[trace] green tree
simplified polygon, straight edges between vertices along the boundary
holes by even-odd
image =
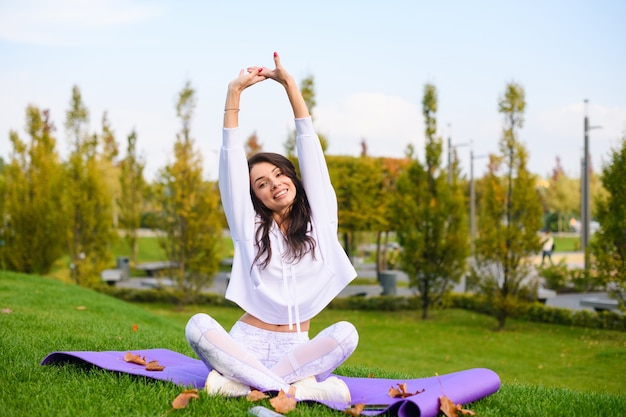
[[[397,185],[396,216],[398,220],[397,236],[402,249],[400,256],[400,264],[409,277],[410,286],[418,291],[421,299],[423,320],[427,318],[429,308],[441,298],[460,278],[466,269],[466,259],[469,253],[467,218],[463,196],[456,179],[452,185],[447,185],[447,174],[441,168],[442,140],[436,133],[437,90],[433,84],[425,84],[422,104],[426,127],[425,166],[415,158],[409,168],[401,174]]]
[[[214,275],[217,271],[222,251],[223,216],[219,208],[219,196],[216,184],[204,181],[202,177],[202,158],[191,136],[191,123],[196,104],[195,91],[188,81],[179,94],[176,111],[182,125],[174,146],[174,161],[158,173],[158,197],[160,212],[159,226],[166,234],[160,241],[169,261],[177,266],[171,271],[178,289],[188,295],[192,295],[211,283]]]
[[[601,227],[594,235],[591,244],[592,264],[598,278],[602,283],[607,284],[611,294],[617,299],[621,309],[626,311],[626,133],[621,140],[621,147],[611,150],[610,161],[603,169],[601,178],[603,186],[607,193],[605,197],[599,198],[596,204],[596,215]]]
[[[71,279],[79,285],[90,286],[97,285],[100,281],[100,273],[107,265],[110,259],[110,245],[117,235],[112,223],[113,215],[113,195],[107,182],[103,177],[104,173],[98,150],[98,135],[88,133],[89,113],[83,101],[79,88],[74,85],[69,108],[66,113],[65,125],[70,142],[71,150],[64,171],[63,213],[66,219],[66,233],[67,250],[70,257]]]
[[[2,218],[6,221],[0,229],[0,239],[3,243],[0,247],[0,264],[9,269],[29,273],[45,274],[49,272],[54,263],[63,253],[62,215],[60,208],[61,175],[62,169],[56,146],[56,140],[53,136],[54,126],[50,120],[48,111],[40,111],[37,107],[29,106],[26,111],[26,127],[31,140],[27,143],[23,142],[15,131],[10,132],[10,140],[13,146],[13,152],[4,174],[5,186],[0,198],[4,205]]]
[[[375,159],[368,157],[334,156],[327,156],[327,162],[333,185],[337,196],[339,224],[339,230],[343,237],[344,248],[350,257],[354,255],[356,239],[356,234],[359,232],[376,230],[375,225],[375,209],[381,200],[379,174],[378,166]]]
[[[504,94],[499,101],[499,111],[504,117],[502,137],[499,143],[500,156],[491,155],[489,168],[485,181],[478,222],[478,237],[476,241],[476,266],[474,272],[480,286],[490,301],[500,329],[504,328],[506,320],[511,313],[529,285],[527,278],[532,267],[531,258],[540,248],[540,240],[538,233],[542,223],[542,212],[539,196],[535,187],[536,181],[527,168],[527,151],[517,138],[519,129],[523,127],[525,104],[525,93],[523,87],[515,83],[508,83]]]
[[[314,109],[316,105],[314,77],[310,75],[301,81],[300,88],[303,97],[313,121],[314,119]],[[290,132],[284,146],[286,156],[293,161],[295,160],[296,146],[296,134],[295,129]],[[325,152],[328,147],[328,142],[325,136],[317,131],[323,151]]]
[[[99,147],[98,160],[105,184],[112,198],[111,202],[112,216],[112,224],[114,228],[118,228],[119,218],[119,212],[117,202],[120,195],[120,167],[117,158],[119,155],[119,145],[115,137],[107,112],[104,112],[101,122],[101,131],[99,139]]]
[[[137,133],[133,130],[127,138],[127,149],[125,158],[121,161],[120,190],[119,197],[117,201],[119,210],[119,227],[124,230],[124,237],[131,251],[130,259],[132,264],[136,264],[138,251],[138,230],[141,225],[142,212],[144,203],[144,195],[146,188],[146,183],[143,176],[145,164],[143,160],[137,153]]]
[[[376,171],[380,174],[379,183],[379,191],[376,197],[378,200],[371,209],[373,218],[374,229],[377,233],[377,255],[376,259],[377,273],[380,277],[380,271],[391,269],[395,269],[397,262],[389,262],[389,258],[397,254],[395,251],[391,253],[388,252],[389,237],[391,233],[399,229],[400,220],[396,215],[394,208],[396,204],[397,188],[397,184],[400,173],[407,169],[411,162],[411,158],[381,158],[378,161],[379,167]]]

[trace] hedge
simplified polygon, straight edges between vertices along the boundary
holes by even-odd
[[[575,310],[546,306],[538,302],[519,302],[509,317],[527,321],[598,329],[626,331],[626,315],[607,311],[597,312],[586,310]],[[107,286],[101,286],[96,290],[129,302],[150,303],[159,303],[179,305],[186,304],[237,307],[234,303],[215,293],[201,293],[191,296],[168,289],[132,289]],[[334,299],[329,306],[330,309],[343,310],[384,311],[419,310],[421,306],[419,298],[414,296],[378,296],[372,297],[352,296]],[[489,315],[494,315],[491,306],[483,295],[464,293],[449,293],[436,308],[458,308],[477,312]]]

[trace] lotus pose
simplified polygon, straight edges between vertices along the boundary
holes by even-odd
[[[351,323],[340,321],[323,330],[313,338],[309,337],[310,322],[357,274],[337,238],[338,219],[336,198],[320,143],[304,100],[294,78],[282,67],[279,56],[274,53],[275,69],[250,66],[229,83],[225,106],[222,147],[220,152],[219,183],[222,201],[234,244],[234,259],[226,297],[238,304],[245,312],[228,333],[214,318],[202,313],[195,315],[187,323],[186,334],[188,342],[210,371],[206,384],[207,393],[234,396],[245,395],[252,389],[292,392],[295,386],[295,399],[331,401],[350,403],[350,393],[344,382],[329,375],[354,352],[358,343],[358,333]],[[292,163],[286,157],[272,153],[257,153],[247,160],[238,125],[240,97],[245,89],[269,78],[284,87],[294,113],[297,136],[297,149],[301,175],[300,179]]]

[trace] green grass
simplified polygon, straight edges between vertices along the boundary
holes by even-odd
[[[437,311],[429,321],[417,320],[417,314],[326,310],[314,323],[312,334],[334,321],[343,319],[352,321],[360,331],[359,349],[337,372],[351,376],[375,376],[399,379],[428,376],[474,367],[489,367],[501,376],[503,384],[499,392],[468,406],[482,416],[615,416],[626,410],[626,395],[623,378],[626,373],[626,333],[568,328],[511,321],[509,329],[503,332],[493,332],[494,322],[491,318],[459,310]],[[171,402],[183,388],[172,384],[108,372],[80,365],[40,366],[39,362],[48,353],[59,350],[128,350],[163,347],[194,356],[184,337],[184,325],[191,314],[204,309],[228,327],[241,313],[238,309],[188,307],[181,311],[169,306],[128,304],[92,291],[50,279],[0,271],[0,309],[11,309],[10,313],[0,314],[0,415],[5,416],[161,416],[169,410]],[[172,412],[167,416],[245,416],[251,404],[244,400],[209,397],[201,393],[200,401],[195,401],[186,409]],[[322,407],[300,404],[292,416],[337,416],[342,415]],[[139,326],[139,332],[131,332],[133,323]]]
[[[564,237],[556,236],[554,238],[555,248],[556,246],[555,252],[573,252],[580,251],[581,246],[580,241],[580,236],[568,236]]]
[[[166,259],[166,255],[159,243],[159,238],[155,237],[139,237],[137,262],[161,261]],[[123,237],[120,237],[111,248],[111,251],[114,257],[126,256],[130,256],[131,251],[126,241]],[[227,257],[232,256],[233,246],[232,239],[229,237],[224,237],[223,242],[223,257]]]

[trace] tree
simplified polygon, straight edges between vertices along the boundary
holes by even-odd
[[[312,119],[314,120],[314,109],[316,105],[314,80],[314,76],[310,75],[301,81],[300,88],[303,98],[306,104]],[[296,142],[296,133],[295,129],[289,134],[284,146],[286,155],[292,162],[295,160]],[[324,152],[328,149],[328,142],[324,135],[318,132],[318,136],[320,140],[320,143]]]
[[[138,230],[141,225],[141,221],[146,185],[143,175],[145,164],[142,158],[137,155],[137,147],[136,149],[137,135],[134,130],[127,136],[127,150],[125,158],[121,162],[120,191],[117,203],[119,211],[119,227],[124,230],[124,237],[131,251],[130,259],[132,264],[136,264],[138,251]]]
[[[101,130],[99,141],[100,148],[98,154],[98,162],[107,188],[112,198],[111,204],[112,216],[111,220],[114,228],[118,228],[119,216],[117,201],[120,195],[120,168],[118,164],[117,158],[119,154],[119,145],[116,139],[106,111],[105,110],[101,122]]]
[[[567,231],[569,227],[567,222],[569,218],[579,215],[580,211],[580,179],[568,177],[560,166],[560,161],[557,157],[557,164],[552,174],[546,181],[547,185],[544,190],[545,211],[548,213],[554,213],[555,220],[554,224],[548,219],[545,226],[555,231]]]
[[[60,202],[61,182],[61,164],[56,148],[56,140],[53,136],[54,127],[51,121],[47,110],[41,111],[36,107],[29,105],[26,110],[27,128],[30,140],[27,144],[21,140],[16,132],[10,132],[10,140],[13,146],[13,152],[4,173],[5,186],[0,194],[4,207],[0,212],[5,222],[0,228],[0,259],[0,265],[12,270],[28,273],[45,274],[49,272],[54,263],[63,253],[63,238],[62,229],[63,219]]]
[[[531,257],[540,250],[540,240],[537,232],[541,228],[542,218],[540,200],[535,186],[536,180],[527,169],[527,151],[517,138],[519,129],[523,127],[525,104],[525,95],[523,87],[515,83],[508,83],[504,94],[499,101],[499,111],[504,117],[502,137],[499,143],[500,155],[491,155],[488,173],[486,175],[478,222],[478,237],[476,241],[476,266],[474,272],[480,286],[490,301],[500,329],[504,328],[506,320],[529,284],[527,278],[531,268]],[[504,175],[500,176],[502,168]]]
[[[599,280],[605,284],[613,284],[608,286],[610,293],[616,298],[621,309],[626,311],[626,133],[621,140],[621,147],[612,150],[610,154],[610,162],[603,168],[601,178],[604,189],[608,192],[606,196],[598,199],[596,205],[596,215],[601,227],[595,234],[591,243],[592,264]]]
[[[442,141],[436,134],[437,91],[433,84],[425,84],[422,104],[426,128],[425,165],[414,159],[408,169],[399,176],[397,187],[396,216],[398,220],[398,239],[402,249],[400,256],[400,264],[409,277],[410,286],[418,291],[422,304],[422,318],[427,319],[429,307],[440,300],[445,293],[450,290],[454,282],[458,282],[466,267],[466,259],[469,253],[467,216],[463,196],[456,180],[451,185],[447,185],[447,174],[443,175],[441,167]]]
[[[112,224],[113,212],[113,193],[103,177],[104,173],[98,150],[98,135],[88,133],[89,112],[83,102],[79,88],[74,85],[69,108],[66,113],[65,125],[70,142],[71,150],[64,172],[63,212],[66,219],[66,242],[71,264],[71,279],[79,285],[90,286],[96,285],[100,282],[99,275],[109,262],[111,242],[116,238],[116,232]]]
[[[158,198],[160,211],[159,226],[166,234],[160,241],[169,261],[176,265],[172,272],[178,289],[187,295],[193,295],[211,283],[218,268],[221,252],[223,216],[219,208],[219,196],[216,184],[204,181],[202,177],[202,158],[191,136],[191,123],[196,104],[195,91],[188,81],[179,94],[176,111],[182,125],[174,146],[174,162],[168,165],[158,173]]]
[[[263,144],[259,143],[258,136],[256,132],[254,132],[248,139],[246,142],[245,147],[246,157],[248,158],[257,153],[262,151]]]
[[[343,245],[348,256],[353,257],[355,246],[355,237],[357,232],[376,230],[375,223],[375,214],[382,198],[380,187],[380,171],[375,159],[368,157],[336,156],[327,156],[327,162],[332,181],[337,197],[339,224],[339,230],[343,237]]]

